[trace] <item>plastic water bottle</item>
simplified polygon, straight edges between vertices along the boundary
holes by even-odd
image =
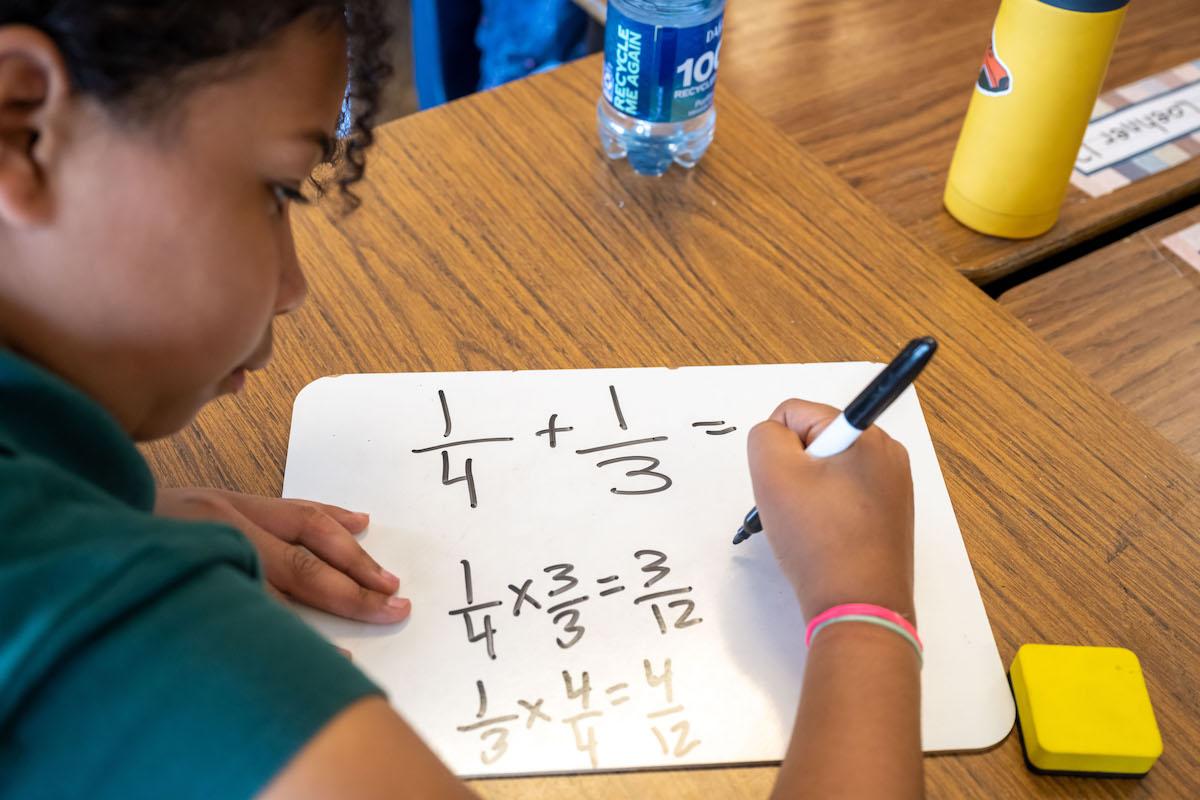
[[[603,81],[597,112],[599,138],[606,153],[612,160],[627,157],[634,170],[645,175],[662,175],[673,162],[687,168],[694,167],[713,139],[716,117],[713,98],[719,58],[725,0],[608,0]]]

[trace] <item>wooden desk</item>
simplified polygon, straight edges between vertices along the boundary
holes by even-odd
[[[1200,273],[1161,244],[1164,237],[1200,222],[1200,207],[1162,222],[1006,292],[999,301],[1099,384],[1195,459],[1200,460]]]
[[[360,213],[343,221],[318,209],[294,215],[299,250],[309,269],[312,298],[304,309],[278,325],[278,358],[266,374],[252,376],[245,397],[223,399],[176,441],[149,448],[153,466],[166,484],[204,483],[274,494],[281,486],[292,397],[317,376],[343,372],[567,368],[885,359],[912,334],[931,333],[945,345],[920,385],[923,405],[1004,660],[1026,641],[1125,644],[1141,657],[1168,750],[1149,777],[1139,782],[1036,777],[1025,768],[1015,736],[988,753],[926,760],[930,797],[1122,796],[1157,791],[1162,796],[1200,795],[1200,702],[1193,667],[1199,661],[1200,469],[1138,421],[935,255],[916,244],[812,157],[722,89],[722,135],[697,170],[648,180],[602,157],[593,127],[597,64],[593,59],[395,122],[379,131]],[[493,798],[763,797],[776,769],[761,767],[477,782],[478,792]]]
[[[982,235],[960,225],[942,209],[941,199],[949,164],[999,2],[995,0],[838,0],[737,0],[729,3],[718,81],[812,152],[887,213],[890,218],[977,283],[995,279],[1200,190],[1200,158],[1095,199],[1070,186],[1060,221],[1049,233],[1031,240],[1006,240]],[[1104,86],[1108,90],[1200,57],[1200,19],[1195,0],[1136,0],[1130,4]]]

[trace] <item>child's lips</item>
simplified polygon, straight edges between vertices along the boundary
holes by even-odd
[[[238,369],[248,372],[260,370],[266,367],[272,356],[272,347],[269,340],[264,352],[256,353],[245,363],[240,365]]]
[[[243,388],[246,378],[247,368],[243,367],[239,367],[227,376],[221,383],[219,388],[225,393],[231,393],[235,394]]]
[[[252,356],[248,361],[238,366],[235,372],[240,371],[247,373],[257,371],[265,368],[270,361],[272,353],[269,347],[264,354]]]
[[[269,347],[265,355],[257,357],[233,370],[230,374],[223,379],[219,387],[222,393],[237,393],[244,387],[247,374],[265,367],[270,360],[271,352]]]

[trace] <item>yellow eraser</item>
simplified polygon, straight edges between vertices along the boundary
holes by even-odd
[[[1162,742],[1138,658],[1126,648],[1028,644],[1019,648],[1009,671],[1019,716],[1026,754],[1032,766],[1045,771],[1138,775],[1147,773],[1162,753]]]

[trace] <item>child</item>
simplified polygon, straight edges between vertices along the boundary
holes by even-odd
[[[306,292],[287,220],[315,166],[339,150],[335,181],[346,198],[362,172],[383,65],[378,0],[0,0],[0,797],[372,797],[469,795],[358,670],[265,593],[260,577],[298,599],[359,619],[391,623],[409,615],[396,580],[371,561],[353,539],[366,517],[335,507],[201,490],[158,492],[133,442],[177,432],[208,399],[236,389],[270,358],[272,319],[299,306]],[[807,457],[803,447],[837,413],[826,407],[788,400],[749,437],[752,478],[767,534],[808,618],[844,602],[878,603],[912,620],[912,494],[905,452],[879,429],[871,429],[846,453],[822,461]],[[795,733],[775,789],[779,796],[915,796],[921,794],[918,659],[905,639],[882,627],[855,622],[828,626],[813,641]],[[347,74],[354,93],[349,138],[333,147]]]

